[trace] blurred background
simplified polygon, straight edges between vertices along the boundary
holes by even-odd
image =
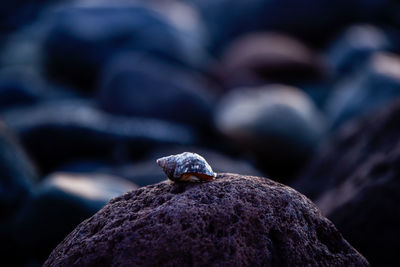
[[[133,189],[162,181],[166,177],[154,162],[158,157],[189,151],[203,155],[216,172],[229,172],[267,177],[291,186],[308,196],[339,229],[347,240],[375,266],[394,266],[400,246],[400,113],[400,22],[400,2],[395,0],[155,0],[148,1],[132,0],[65,0],[51,1],[16,0],[3,2],[0,13],[0,253],[4,266],[40,266],[59,242],[83,220],[90,217],[112,198]]]

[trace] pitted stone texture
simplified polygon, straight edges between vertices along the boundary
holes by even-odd
[[[175,183],[168,181],[135,190],[112,200],[99,212],[79,225],[51,254],[46,262],[45,266],[180,266],[305,266],[309,265],[334,266],[369,266],[368,262],[344,240],[333,224],[322,215],[311,201],[291,188],[264,178],[231,174],[219,174],[215,181],[204,183]]]
[[[373,266],[398,266],[400,211],[399,207],[400,197],[400,101],[395,99],[392,104],[373,115],[346,124],[326,146],[322,148],[318,155],[305,172],[293,185],[297,189],[313,199],[323,213],[334,222],[349,242],[367,258]]]

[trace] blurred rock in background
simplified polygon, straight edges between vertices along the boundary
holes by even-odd
[[[216,127],[225,135],[236,143],[242,146],[244,151],[252,154],[257,160],[259,167],[276,179],[287,181],[292,178],[298,170],[307,160],[311,156],[319,141],[323,136],[325,128],[323,118],[306,94],[295,88],[277,84],[255,88],[239,88],[226,95],[219,105],[215,120]]]
[[[299,41],[292,37],[277,33],[260,32],[242,36],[235,40],[225,49],[221,58],[222,63],[220,76],[225,87],[232,88],[240,86],[259,85],[268,82],[289,82],[309,80],[317,80],[324,76],[325,72],[322,60],[318,54]]]
[[[147,150],[162,144],[192,144],[196,141],[195,133],[186,127],[159,120],[114,116],[103,112],[95,108],[89,101],[71,101],[51,102],[23,109],[16,110],[3,114],[4,120],[17,134],[26,150],[36,162],[42,172],[47,173],[61,164],[79,159],[113,159],[118,161],[122,156],[122,160],[130,157],[139,156]]]
[[[364,24],[353,25],[340,34],[330,47],[326,55],[335,73],[339,78],[342,76],[347,76],[350,74],[359,72],[362,67],[366,64],[372,54],[376,52],[389,50],[389,49],[393,48],[390,39],[384,31],[372,25]]]
[[[13,215],[24,203],[31,193],[31,187],[37,178],[37,175],[35,169],[18,143],[17,138],[4,124],[3,122],[0,122],[0,201],[0,220],[6,219]]]
[[[400,96],[400,56],[394,54],[378,52],[372,55],[370,59],[363,69],[357,75],[338,84],[337,88],[333,89],[331,97],[327,102],[327,113],[332,122],[332,127],[337,127],[349,119],[357,116],[370,114],[387,104],[395,98]]]
[[[101,174],[84,174],[54,173],[45,179],[35,187],[33,195],[17,215],[11,222],[10,229],[10,236],[11,241],[10,246],[15,246],[18,250],[20,259],[28,258],[33,258],[41,261],[45,260],[50,252],[79,223],[92,215],[105,205],[109,200],[126,192],[135,189],[136,185],[118,177]]]
[[[66,164],[58,169],[62,171],[82,173],[82,172],[89,173],[101,173],[115,175],[122,177],[140,186],[144,186],[154,184],[166,180],[167,178],[161,168],[155,163],[157,159],[166,155],[178,154],[184,151],[191,151],[199,154],[206,158],[208,163],[212,166],[213,169],[216,173],[229,171],[235,173],[245,173],[250,175],[259,176],[263,174],[253,166],[249,161],[228,156],[208,149],[191,146],[173,145],[159,145],[158,149],[150,150],[146,159],[137,161],[135,163],[123,164],[104,162],[86,162],[82,161],[74,163]]]
[[[206,1],[192,0],[201,10],[212,36],[215,50],[218,51],[233,39],[242,34],[248,32],[273,29],[297,35],[316,43],[320,43],[324,41],[328,35],[344,25],[353,21],[363,20],[376,21],[385,13],[385,9],[390,1],[387,0],[369,0],[365,1],[357,0],[340,0],[336,1],[322,0],[304,0],[300,1],[292,0],[273,0],[269,1],[255,0],[250,3],[244,0],[239,0],[234,2],[226,0],[210,0]]]
[[[15,107],[27,106],[32,105],[38,103],[41,99],[41,89],[39,84],[35,82],[33,78],[28,76],[15,73],[6,73],[8,72],[0,74],[0,111]]]
[[[114,57],[104,72],[99,97],[99,103],[100,107],[108,112],[112,113],[132,116],[156,118],[183,123],[204,131],[210,131],[212,115],[215,100],[211,91],[207,91],[204,87],[205,83],[193,73],[184,69],[172,66],[158,61],[145,55],[123,53]]]
[[[154,56],[173,65],[184,66],[190,69],[201,69],[204,58],[198,58],[198,42],[186,42],[182,35],[186,34],[168,21],[162,14],[151,9],[139,5],[115,6],[111,5],[87,7],[65,7],[50,14],[52,26],[43,43],[44,61],[44,68],[48,76],[54,79],[77,87],[84,91],[93,90],[97,84],[101,68],[111,59],[116,52],[125,51],[140,51]]]

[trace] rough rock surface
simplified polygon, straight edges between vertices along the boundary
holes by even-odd
[[[335,224],[345,237],[356,248],[370,261],[373,266],[396,266],[398,260],[400,212],[399,206],[400,194],[400,101],[396,101],[392,106],[374,116],[366,118],[361,121],[351,123],[341,130],[334,140],[321,151],[318,158],[314,161],[306,173],[293,186],[313,199],[319,207]]]
[[[366,179],[371,181],[350,200],[330,213],[329,216],[348,240],[370,261],[373,266],[398,266],[398,255],[400,230],[398,226],[400,225],[400,212],[399,208],[400,198],[400,171],[398,166],[400,166],[400,150],[397,148],[396,158],[391,160],[381,162],[373,165],[373,169],[360,179]]]
[[[322,216],[318,210],[307,198],[288,187],[264,178],[231,174],[219,174],[215,181],[207,183],[196,183],[176,184],[169,181],[141,188],[113,199],[101,211],[82,223],[53,251],[44,266],[147,266],[152,265],[175,266],[199,266],[212,264],[216,266],[304,266],[309,265],[334,266],[368,266],[368,262],[344,240],[331,222]]]

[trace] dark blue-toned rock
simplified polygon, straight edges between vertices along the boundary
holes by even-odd
[[[41,50],[42,42],[48,31],[50,23],[42,19],[38,19],[8,35],[7,38],[2,45],[2,49],[0,51],[0,65],[2,71],[11,71],[34,76],[40,76],[42,73],[41,65],[43,58],[43,51]]]
[[[336,81],[334,77],[329,76],[322,80],[316,81],[305,82],[301,82],[296,84],[296,87],[300,89],[308,95],[319,109],[324,110],[324,109],[329,98],[332,93],[332,89],[334,88]]]
[[[311,80],[317,80],[323,77],[326,71],[321,57],[300,41],[292,37],[281,33],[263,32],[258,32],[241,36],[232,42],[224,51],[221,58],[220,76],[226,88],[242,86],[263,85],[266,81],[283,82],[297,82]]]
[[[18,210],[24,203],[31,193],[31,187],[36,179],[36,173],[30,161],[18,143],[17,137],[5,126],[3,122],[0,122],[0,221],[7,219],[17,212]]]
[[[182,31],[175,27],[159,12],[136,3],[136,5],[121,5],[79,6],[65,7],[51,14],[53,23],[50,31],[44,42],[43,49],[44,53],[44,66],[49,76],[53,79],[77,86],[86,91],[93,89],[97,84],[100,69],[110,58],[116,52],[126,50],[144,52],[171,63],[192,68],[201,68],[201,63],[197,56],[199,52],[195,49],[191,49],[191,45],[199,45],[194,42],[187,42]]]
[[[53,4],[57,2],[61,2],[61,0],[52,1],[44,0],[39,1],[29,0],[15,0],[11,1],[3,2],[0,11],[0,41],[3,41],[8,34],[19,29],[21,27],[30,23],[36,19],[43,9],[47,7],[50,2]]]
[[[69,163],[64,165],[57,169],[57,171],[66,171],[72,173],[95,173],[119,176],[132,182],[140,186],[144,186],[157,183],[166,179],[166,178],[162,171],[156,163],[156,159],[152,157],[152,159],[148,160],[139,160],[132,163],[118,164],[114,164],[111,162],[87,162],[89,161],[81,162],[83,161]]]
[[[328,216],[342,232],[346,239],[370,261],[373,266],[396,266],[397,264],[400,230],[398,226],[400,222],[399,198],[400,194],[400,103],[398,99],[394,103],[389,105],[374,114],[358,120],[353,120],[340,129],[331,141],[321,148],[313,161],[301,176],[293,183],[294,187],[311,198],[320,208],[322,212]]]
[[[69,162],[61,166],[54,171],[57,172],[78,173],[106,173],[108,172],[101,172],[97,170],[102,170],[108,168],[108,167],[111,163],[106,161],[86,160],[78,160],[80,161],[73,162]],[[119,176],[121,175],[117,175],[115,176]]]
[[[40,101],[40,89],[36,86],[34,81],[26,77],[22,77],[21,75],[9,74],[3,73],[5,74],[0,74],[0,112],[10,108],[21,106],[31,105],[36,103]]]
[[[308,96],[296,88],[282,85],[270,85],[265,87],[238,89],[228,94],[223,98],[217,109],[215,123],[219,130],[237,144],[241,145],[244,151],[252,153],[261,168],[273,177],[282,181],[286,181],[293,177],[312,154],[323,135],[325,127],[323,118]]]
[[[335,73],[342,76],[357,72],[366,64],[373,53],[379,51],[388,51],[392,46],[390,40],[384,31],[372,25],[364,24],[354,25],[345,30],[333,43],[329,48],[327,52],[327,61],[331,66]]]
[[[3,114],[13,110],[17,110],[21,108],[30,107],[37,105],[53,102],[69,100],[70,101],[80,101],[83,99],[89,99],[81,93],[71,89],[72,88],[63,85],[46,82],[42,77],[40,77],[26,73],[25,74],[22,70],[14,72],[5,72],[0,75],[0,114]]]
[[[174,67],[142,54],[129,54],[123,53],[116,57],[108,66],[104,71],[101,91],[99,95],[100,106],[105,110],[112,113],[132,116],[156,118],[183,123],[204,130],[210,130],[212,112],[214,104],[214,100],[209,91],[203,89],[204,80],[192,73],[179,68]]]
[[[397,238],[400,234],[398,227],[400,223],[400,213],[398,210],[398,203],[400,203],[400,185],[398,167],[400,163],[399,156],[399,150],[396,153],[397,160],[389,162],[383,159],[371,166],[371,171],[362,179],[372,179],[376,178],[376,172],[380,172],[378,181],[374,181],[364,187],[359,191],[354,193],[353,197],[347,202],[336,209],[330,211],[328,215],[349,242],[369,260],[373,266],[392,267],[397,266],[398,246],[399,242]],[[387,169],[382,172],[382,168]]]
[[[400,56],[395,54],[379,52],[373,55],[369,61],[368,65],[357,75],[347,79],[338,84],[333,90],[331,95],[328,100],[326,108],[328,116],[332,123],[332,127],[336,128],[349,119],[355,117],[363,115],[367,115],[372,113],[392,100],[400,96]]]
[[[203,148],[188,146],[168,146],[163,148],[159,147],[154,151],[149,152],[145,160],[140,160],[130,164],[116,165],[108,164],[104,162],[77,162],[63,166],[58,170],[72,172],[91,172],[108,174],[122,177],[140,186],[144,186],[157,183],[167,179],[166,175],[156,163],[157,159],[167,155],[177,154],[185,151],[189,151],[197,153],[203,156],[212,167],[215,172],[224,172],[228,170],[234,171],[238,173],[249,175],[261,175],[261,172],[259,171],[248,162],[242,159],[236,159],[220,153]]]
[[[193,144],[196,138],[193,131],[185,127],[168,122],[151,119],[130,118],[110,115],[97,109],[86,101],[53,101],[32,107],[20,109],[3,114],[4,119],[17,134],[25,148],[39,167],[42,172],[49,172],[61,164],[79,159],[102,159],[121,160],[127,157],[140,157],[144,151],[161,144]]]
[[[213,60],[207,49],[210,44],[210,37],[206,26],[198,9],[191,3],[178,0],[170,0],[166,1],[154,1],[140,2],[148,7],[162,14],[168,21],[171,24],[180,31],[180,39],[185,45],[181,47],[187,50],[185,54],[188,61],[184,64],[195,69],[203,69],[207,70],[209,64],[213,62]],[[105,0],[105,1],[109,6],[109,1]],[[122,0],[123,4],[127,1]],[[117,1],[113,1],[114,4]]]
[[[19,248],[22,256],[44,260],[55,246],[71,231],[81,222],[91,216],[104,206],[110,199],[137,188],[134,184],[115,176],[96,174],[84,174],[54,173],[45,179],[35,188],[34,195],[15,218],[11,229],[12,233],[12,239],[17,248]]]
[[[333,32],[350,21],[356,21],[360,20],[373,21],[383,14],[389,1],[387,0],[339,0],[335,1],[325,0],[271,0],[267,1],[261,0],[254,0],[250,2],[245,0],[238,0],[233,2],[229,0],[186,0],[197,5],[203,13],[205,21],[214,40],[214,48],[218,51],[225,45],[238,36],[244,33],[264,30],[283,31],[294,34],[321,44]]]

